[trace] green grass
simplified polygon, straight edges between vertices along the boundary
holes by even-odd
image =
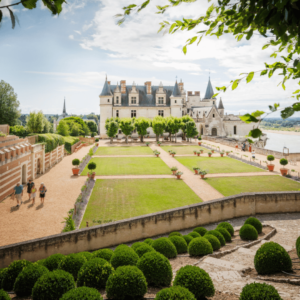
[[[99,224],[91,222],[95,219],[105,220],[111,220],[115,221],[130,218],[174,208],[198,203],[203,201],[182,181],[174,179],[116,179],[114,180],[97,180],[93,190],[80,227],[82,228],[86,226],[86,221],[88,221],[90,226]]]
[[[300,183],[291,180],[278,175],[269,176],[263,176],[243,177],[239,177],[207,178],[205,181],[225,196],[229,196],[241,193],[254,192],[267,192],[290,191],[298,191],[300,188]]]
[[[97,167],[95,171],[97,175],[149,175],[155,175],[170,174],[170,169],[160,158],[154,157],[117,157],[97,158],[93,158],[89,161],[97,163]],[[87,175],[88,172],[87,165],[81,174],[82,175]]]
[[[96,152],[95,155],[149,155],[153,154],[153,150],[150,147],[146,146],[116,146],[114,147],[99,147]]]
[[[193,167],[198,167],[201,169],[209,170],[209,173],[213,174],[214,173],[233,173],[256,172],[264,172],[265,170],[258,168],[236,160],[228,157],[220,157],[220,153],[216,153],[212,154],[219,157],[201,157],[196,156],[192,157],[175,157],[178,161],[193,171]]]
[[[204,150],[204,153],[208,153],[209,151],[208,149],[201,147],[197,145],[193,145],[195,146],[161,146],[161,148],[167,152],[170,150],[172,150],[176,152],[176,154],[180,154],[178,155],[185,154],[189,154],[194,155],[194,150],[201,151],[199,150]]]

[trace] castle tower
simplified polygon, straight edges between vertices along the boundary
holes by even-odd
[[[221,117],[224,117],[224,107],[222,102],[222,98],[221,97],[219,103],[218,107],[218,111]]]
[[[66,106],[65,97],[64,100],[63,111],[62,115],[64,119],[65,118],[67,114],[66,110]]]

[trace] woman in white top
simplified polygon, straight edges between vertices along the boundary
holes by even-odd
[[[255,159],[255,152],[256,151],[252,150],[252,156],[253,162]]]
[[[31,193],[30,196],[32,200],[32,204],[34,204],[36,195],[36,189],[35,184],[33,184],[31,189]]]

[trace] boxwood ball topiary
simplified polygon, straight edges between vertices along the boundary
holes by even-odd
[[[64,258],[65,260],[65,255],[61,254],[54,254],[45,259],[45,260],[43,264],[49,271],[57,270],[60,263]]]
[[[178,254],[185,253],[187,252],[187,244],[184,238],[180,236],[172,236],[170,237],[169,238],[172,243],[173,243],[176,248]]]
[[[206,229],[202,227],[198,227],[193,230],[193,231],[198,233],[202,236],[203,236],[207,233],[207,229]]]
[[[184,235],[183,237],[187,243],[188,246],[191,241],[192,241],[193,237],[189,235]]]
[[[83,265],[87,261],[85,257],[80,255],[74,254],[69,254],[71,255],[67,255],[64,260],[62,260],[60,264],[58,269],[68,272],[73,275],[75,281],[77,280],[77,276],[80,269]]]
[[[7,270],[7,268],[2,268],[4,269],[0,269],[0,289],[2,289],[2,282],[4,277],[5,277]]]
[[[230,233],[224,228],[221,227],[217,228],[215,230],[221,233],[223,236],[226,242],[231,242],[231,237]]]
[[[136,251],[137,255],[140,257],[141,257],[146,253],[153,251],[155,251],[154,248],[147,244],[143,245],[137,248]]]
[[[122,266],[117,269],[114,273],[109,276],[106,286],[106,291],[108,299],[109,298],[121,300],[128,298],[133,299],[140,297],[141,299],[147,291],[147,284],[146,279],[144,275],[141,270],[134,266]]]
[[[296,249],[297,253],[299,259],[300,257],[300,236],[299,236],[296,241]],[[0,271],[0,288],[1,286],[1,269]]]
[[[83,265],[79,271],[78,274],[77,286],[85,286],[97,289],[98,290],[104,288],[105,288],[106,283],[108,278],[114,271],[114,269],[110,263],[103,259],[99,258],[94,258]]]
[[[182,234],[178,232],[173,232],[171,233],[170,233],[168,237],[175,236],[182,236]]]
[[[35,263],[39,265],[44,266],[45,259],[41,259],[43,260],[39,260],[35,262]]]
[[[0,300],[11,300],[11,299],[7,292],[2,289],[0,289]]]
[[[168,238],[163,237],[157,239],[153,242],[152,247],[157,251],[165,256],[170,259],[171,258],[175,258],[177,255],[177,251],[175,246],[174,245]]]
[[[64,294],[60,300],[80,300],[78,299],[86,300],[84,299],[93,300],[103,300],[102,296],[100,294],[96,289],[87,287],[78,287],[80,288],[73,289]]]
[[[263,227],[261,222],[256,218],[252,217],[249,217],[245,222],[244,224],[249,224],[256,228],[258,234],[262,233],[262,227]]]
[[[254,261],[255,268],[258,274],[271,274],[283,271],[287,272],[291,271],[292,267],[292,263],[291,259],[289,255],[283,247],[278,244],[274,242],[267,242],[262,245],[257,251],[255,256]]]
[[[100,258],[104,259],[109,262],[110,262],[111,258],[114,253],[114,251],[110,249],[99,249],[101,250],[94,251],[92,254],[93,258]]]
[[[147,239],[146,240],[145,238],[144,243],[146,243],[151,246],[153,243],[154,242],[153,239],[149,238]]]
[[[119,245],[115,248],[114,253],[125,248],[127,249],[131,249],[132,250],[130,247],[124,244],[121,244]]]
[[[190,243],[188,249],[190,256],[201,256],[213,253],[213,249],[211,244],[210,243],[206,238],[202,237],[198,238],[194,238]]]
[[[212,246],[214,252],[215,251],[216,251],[220,249],[221,247],[220,241],[217,239],[218,238],[210,234],[207,234],[203,237],[208,240]]]
[[[121,250],[115,251],[111,259],[111,263],[114,268],[115,269],[116,269],[121,266],[134,266],[136,265],[139,258],[135,251],[128,247],[128,249],[124,247]]]
[[[240,295],[240,300],[282,300],[282,299],[275,288],[271,285],[263,283],[253,283],[245,285]]]
[[[61,298],[63,294],[64,294],[70,290],[75,288],[75,284],[74,277],[69,273],[65,271],[61,270],[55,270],[55,271],[47,273],[43,275],[38,279],[33,288],[32,293],[32,300],[56,300]]]
[[[145,244],[142,242],[136,242],[132,244],[131,248],[132,248],[135,252],[137,248]]]
[[[139,260],[136,266],[142,271],[145,276],[147,281],[150,286],[169,286],[171,283],[173,275],[171,265],[168,259],[163,255],[155,251],[149,252],[143,255]]]
[[[258,238],[258,234],[256,228],[249,224],[246,224],[241,227],[239,232],[241,239],[246,240],[256,240]]]
[[[194,231],[188,234],[188,235],[194,238],[197,238],[202,236],[198,233]]]
[[[23,269],[16,279],[13,289],[17,296],[20,297],[26,297],[31,295],[34,285],[39,278],[46,273],[49,273],[49,270],[45,267],[34,263],[29,265]]]
[[[190,266],[188,265],[181,268],[177,273],[174,281],[172,286],[181,286],[186,288],[192,293],[193,293],[196,299],[200,299],[206,297],[210,297],[214,296],[215,292],[214,286],[212,281],[208,273],[196,266]]]
[[[8,267],[5,275],[2,281],[2,288],[7,291],[9,291],[13,290],[13,287],[16,279],[23,269],[32,263],[26,260],[19,260],[12,262]]]
[[[85,251],[83,252],[82,252],[76,254],[81,255],[85,257],[86,259],[86,261],[88,261],[93,258],[93,254],[89,252]]]
[[[231,235],[232,237],[234,234],[234,229],[232,225],[230,223],[226,222],[222,222],[218,224],[217,228],[225,228]]]
[[[215,230],[210,230],[212,231],[209,231],[205,234],[210,234],[218,238],[219,241],[222,247],[223,246],[226,244],[225,240],[223,236],[220,232]]]
[[[155,300],[196,300],[195,296],[187,289],[183,287],[179,286],[174,286],[172,287],[163,289],[159,292],[156,295]]]

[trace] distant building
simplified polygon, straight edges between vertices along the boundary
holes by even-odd
[[[68,116],[67,112],[66,111],[66,102],[64,97],[64,99],[63,110],[62,115],[59,116],[58,119],[53,121],[53,131],[56,132],[57,128],[58,125],[60,121]]]

